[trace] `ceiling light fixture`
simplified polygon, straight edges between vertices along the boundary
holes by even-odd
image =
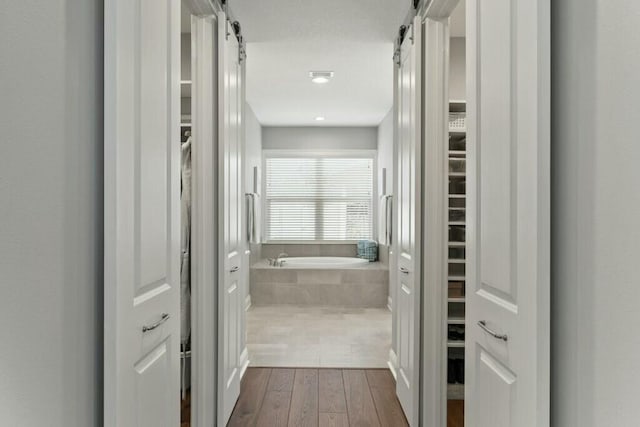
[[[323,84],[328,83],[333,76],[334,76],[334,72],[332,71],[311,71],[309,74],[309,78],[310,77],[312,82],[318,84]]]
[[[314,118],[316,119],[314,120],[319,121],[325,121],[325,117],[321,116],[318,116]]]

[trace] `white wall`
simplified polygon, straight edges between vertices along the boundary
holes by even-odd
[[[97,426],[102,421],[102,352],[103,284],[102,280],[103,236],[103,155],[102,118],[103,2],[99,0],[2,1],[0,16],[0,203],[0,426]]]
[[[393,114],[392,109],[385,117],[378,128],[378,160],[377,164],[378,182],[378,195],[393,194],[394,177],[393,158],[394,143]],[[388,264],[388,247],[380,245],[379,252],[381,261]],[[383,239],[384,225],[380,220],[378,226],[378,232],[379,240]],[[386,169],[386,192],[383,188],[383,169]],[[379,205],[378,212],[381,220],[383,213],[382,210],[383,206]],[[390,296],[392,295],[390,290]]]
[[[638,268],[640,257],[640,147],[638,137],[640,86],[640,30],[640,3],[621,0],[566,0],[552,3],[553,65],[552,174],[552,425],[564,427],[631,426],[639,423],[638,386],[640,379],[640,336],[637,329],[640,324],[640,278]]]
[[[395,144],[394,143],[394,115],[392,108],[378,127],[378,193],[380,196],[384,194],[393,194],[395,177],[394,174],[394,160],[393,156]],[[392,320],[392,339],[391,348],[396,355],[397,353],[397,336],[396,332],[397,316],[397,312],[393,309],[396,297],[395,292],[395,275],[390,273],[389,284],[389,293],[390,307],[393,313]],[[391,268],[395,268],[395,263],[390,265],[389,252],[390,248],[381,244],[379,248],[380,261],[390,266],[391,273]],[[382,182],[382,170],[385,167],[387,171],[386,186],[386,193],[383,193]],[[380,235],[383,227],[379,223]],[[381,212],[381,205],[377,212]]]
[[[258,178],[260,180],[262,163],[262,128],[257,118],[250,105],[246,103],[245,124],[245,158],[244,162],[245,172],[245,192],[253,192],[253,182],[254,178],[253,173],[253,168],[258,166]],[[260,192],[260,182],[258,182],[258,192]]]
[[[449,81],[449,99],[454,100],[466,100],[466,39],[463,37],[452,37],[450,40],[450,58]]]
[[[263,149],[316,149],[320,150],[345,149],[377,149],[377,127],[263,127]]]
[[[258,167],[258,183],[257,192],[261,194],[262,154],[262,128],[249,104],[245,104],[245,157],[244,161],[245,179],[245,193],[254,192],[253,183],[254,179],[254,175],[253,171],[254,167]],[[258,261],[262,258],[261,251],[261,245],[253,243],[250,247],[251,254],[247,262],[252,264]],[[244,294],[245,299],[249,296],[250,286],[246,286]],[[257,219],[257,224],[261,224],[261,215]],[[258,200],[260,208],[263,204]],[[258,214],[261,214],[260,209],[258,209]]]

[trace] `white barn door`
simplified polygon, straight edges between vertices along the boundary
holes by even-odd
[[[242,261],[244,254],[244,237],[242,231],[242,204],[244,200],[244,192],[242,186],[242,116],[244,100],[242,63],[240,57],[239,44],[229,23],[222,12],[219,17],[219,97],[220,103],[219,142],[220,218],[220,255],[219,281],[218,372],[218,425],[226,425],[240,393],[242,329],[242,320],[244,305],[241,285],[244,275]]]
[[[472,427],[517,427],[549,425],[549,376],[550,326],[549,322],[550,180],[550,139],[549,132],[550,110],[550,23],[549,0],[467,0],[468,122],[468,200],[466,370],[466,425]]]
[[[105,227],[105,246],[104,283],[105,289],[104,326],[104,426],[179,426],[179,370],[180,314],[179,309],[180,213],[179,64],[180,28],[180,0],[105,0],[105,183],[104,215]]]
[[[398,319],[398,343],[397,394],[410,425],[417,426],[419,421],[420,332],[421,264],[421,184],[422,180],[421,123],[421,24],[417,17],[406,34],[399,53],[398,88],[398,108],[396,120],[398,153],[397,157],[396,201],[397,235],[396,246],[396,307]]]

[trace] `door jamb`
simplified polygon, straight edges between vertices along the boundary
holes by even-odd
[[[423,266],[422,323],[422,349],[420,414],[421,424],[446,427],[447,423],[447,346],[446,325],[447,295],[442,288],[447,279],[447,219],[445,213],[447,205],[446,181],[447,165],[446,157],[448,136],[449,70],[449,19],[460,0],[433,0],[423,3],[418,12],[423,26],[423,83],[422,87],[423,111],[423,162],[424,168],[423,181],[423,245],[422,262]]]
[[[192,338],[191,379],[192,388],[191,419],[194,427],[216,425],[217,415],[217,338],[211,331],[216,331],[218,318],[217,299],[218,265],[217,261],[218,207],[217,165],[218,159],[218,102],[217,98],[218,78],[217,38],[218,12],[222,10],[218,3],[207,0],[183,0],[183,4],[191,12],[192,86],[192,151],[193,155],[192,174],[193,183],[192,228],[192,274],[192,304],[191,314]]]

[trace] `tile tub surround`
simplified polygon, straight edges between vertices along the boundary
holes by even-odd
[[[247,345],[251,367],[322,367],[345,368],[387,368],[391,342],[391,313],[386,309],[370,308],[292,306],[252,306],[247,313]]]
[[[377,262],[354,268],[311,269],[301,268],[282,268],[269,266],[265,260],[253,265],[251,269],[251,281],[250,285],[252,304],[257,305],[304,305],[350,307],[363,307],[382,308],[387,306],[388,300],[388,267]]]
[[[301,244],[272,244],[264,243],[261,248],[262,258],[274,258],[282,253],[286,253],[291,257],[327,256],[346,257],[357,257],[357,246],[354,244],[333,244],[325,243],[319,244],[315,243]]]

